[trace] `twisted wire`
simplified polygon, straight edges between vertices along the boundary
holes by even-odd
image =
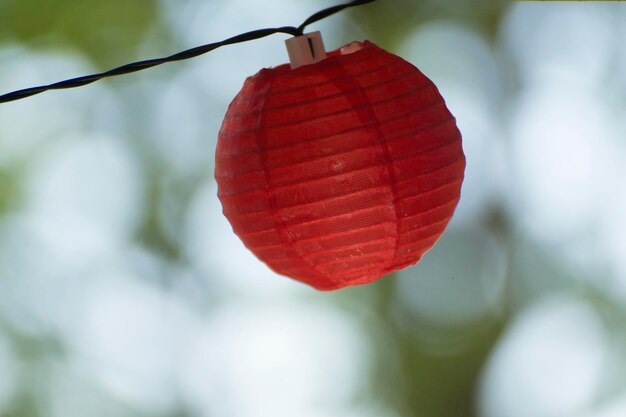
[[[348,3],[330,7],[317,12],[309,17],[299,27],[287,26],[275,28],[268,28],[255,30],[236,35],[221,41],[215,42],[185,50],[166,57],[144,60],[127,64],[104,72],[74,78],[50,84],[23,89],[0,95],[0,103],[5,103],[22,99],[51,90],[75,88],[87,85],[105,78],[133,73],[167,63],[193,58],[205,54],[223,46],[246,42],[269,36],[278,33],[283,33],[295,36],[301,36],[307,26],[348,8],[373,2],[376,0],[354,0]]]

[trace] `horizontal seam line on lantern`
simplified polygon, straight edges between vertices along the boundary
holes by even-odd
[[[309,241],[314,240],[326,239],[332,237],[349,234],[359,230],[369,229],[391,224],[395,225],[395,222],[381,222],[376,224],[368,226],[364,226],[349,230],[325,235],[321,237],[317,236],[309,237],[297,240],[298,244]],[[241,234],[236,234],[240,237],[243,237],[256,234],[265,233],[274,229],[266,229],[264,230],[249,232]]]
[[[345,216],[356,213],[356,212],[369,210],[386,206],[386,204],[379,204],[374,206],[349,212],[338,215],[323,218],[299,223],[287,226],[287,228],[299,227],[308,224],[336,218],[338,217]],[[454,196],[454,197],[435,207],[428,208],[427,210],[422,210],[409,216],[403,217],[398,221],[400,223],[407,220],[436,210],[446,206],[455,201],[458,197]],[[256,233],[261,233],[273,230],[275,228],[267,228],[265,229],[242,234],[239,236],[245,236]],[[401,232],[404,233],[409,233],[421,230],[422,226],[411,230]],[[396,224],[396,222],[385,221],[378,224]],[[361,228],[351,229],[349,232],[356,230],[360,230]],[[333,234],[326,235],[323,237],[333,236]],[[304,240],[297,240],[298,244]],[[443,186],[439,186],[438,188],[443,188]],[[450,185],[450,183],[444,185]]]
[[[378,254],[385,252],[392,252],[394,248],[385,249],[366,253],[361,256],[348,258],[339,259],[328,262],[317,262],[316,260],[316,265],[323,266],[327,266],[344,262],[354,261],[372,257],[376,255],[381,256]],[[289,259],[289,257],[283,257],[279,258],[267,258],[271,261],[281,261]],[[306,254],[307,257],[312,254]]]
[[[263,111],[268,111],[279,110],[284,108],[295,107],[312,103],[319,101],[322,101],[339,97],[351,92],[360,90],[359,87],[324,96],[316,97],[312,99],[300,101],[299,102],[286,104],[263,109]],[[378,88],[403,79],[407,78],[409,75],[414,74],[414,71],[408,71],[401,74],[397,77],[392,79],[387,79],[382,82],[370,85],[366,88]],[[261,113],[259,109],[254,111],[238,113],[234,115],[227,115],[226,119],[234,119],[240,117]],[[419,89],[432,84],[429,82],[414,88]]]
[[[357,257],[350,259],[344,259],[336,260],[329,262],[321,262],[317,264],[321,267],[337,265],[338,264],[351,262],[360,261],[372,258],[381,257],[380,254],[384,252],[392,252],[393,248],[389,249],[378,251],[369,253],[361,257]],[[364,268],[367,265],[363,265]]]
[[[303,206],[317,204],[332,200],[353,196],[357,194],[367,192],[384,186],[384,184],[378,184],[373,186],[369,186],[349,193],[327,197],[309,202],[294,204],[282,207],[277,207],[276,210],[291,210]],[[396,202],[401,202],[410,198],[414,198],[426,196],[448,186],[461,182],[463,178],[457,178],[450,181],[427,190],[425,190],[418,195],[414,195],[398,198]],[[234,214],[235,217],[241,217],[255,215],[270,211],[270,209],[264,209],[256,211],[240,214]],[[413,180],[419,176],[414,176],[397,182],[401,183]],[[230,216],[232,213],[228,213]]]
[[[306,257],[325,254],[335,253],[349,250],[352,248],[374,244],[374,242],[386,242],[395,236],[389,235],[384,237],[377,237],[373,239],[366,240],[353,244],[338,246],[331,249],[323,249],[306,253]],[[423,225],[410,231],[412,232],[434,227],[439,227],[449,221],[449,217],[448,218],[440,219],[426,225]],[[419,243],[427,240],[435,236],[439,232],[435,232],[411,243]],[[283,248],[283,245],[268,245],[266,246],[250,248],[256,250],[274,247]],[[285,259],[289,259],[289,257],[271,258],[267,257],[266,259],[273,261],[281,261]],[[379,253],[385,251],[390,251],[394,248],[388,248],[375,252],[371,252],[367,254]],[[400,244],[400,249],[405,246],[409,246],[411,244]],[[323,262],[319,265],[325,265]],[[296,244],[300,243],[299,240]]]
[[[402,234],[410,233],[415,232],[434,227],[440,227],[450,221],[450,217],[446,217],[441,219],[436,220],[431,223],[425,225],[421,225],[415,229],[402,231]],[[436,231],[434,234],[430,234],[423,238],[413,242],[416,243],[428,239],[436,234]],[[399,247],[401,250],[403,246],[408,246],[412,243],[400,243]],[[451,203],[449,202],[441,206],[431,209],[434,210],[442,207]],[[424,212],[432,211],[430,209]],[[419,214],[424,214],[423,212]]]
[[[374,168],[379,168],[386,164],[369,165],[354,169],[337,174],[335,174],[323,177],[312,178],[305,180],[299,180],[295,182],[273,186],[274,191],[295,186],[298,186],[318,181],[322,182],[327,181],[332,178],[356,173]],[[408,177],[397,182],[409,181],[408,180],[417,178],[421,176],[427,175],[451,166],[456,163],[462,160],[460,159],[456,159],[450,162],[426,172],[422,172],[416,175]],[[252,190],[243,192],[231,194],[220,194],[220,197],[227,197],[225,198],[238,197],[247,194],[258,192],[258,190]],[[381,183],[371,187],[377,187],[385,185]],[[394,162],[403,160],[402,159],[394,160]]]
[[[391,63],[373,68],[370,68],[360,73],[354,74],[347,76],[338,77],[333,79],[328,79],[321,82],[295,88],[290,88],[282,90],[275,90],[268,94],[266,94],[268,97],[274,95],[279,94],[292,93],[298,91],[302,91],[310,88],[314,88],[337,80],[341,80],[349,78],[359,77],[372,74],[377,71],[404,64],[406,64],[406,61],[391,60],[390,59]],[[369,57],[371,58],[360,60],[355,62],[363,63],[368,61],[372,61],[377,57]],[[263,94],[264,93],[260,93],[253,95],[248,96],[250,97],[255,97]]]
[[[371,148],[377,148],[379,144],[371,144],[369,145],[345,150],[341,152],[320,156],[315,156],[311,158],[283,165],[271,166],[272,170],[291,168],[300,165],[310,164],[324,159],[342,156],[343,155],[348,155],[353,153]],[[437,151],[447,146],[453,145],[457,140],[459,138],[453,137],[450,141],[439,145],[433,148],[422,150],[416,153],[396,158],[391,162],[403,161],[415,157],[419,157],[425,154]],[[264,171],[260,169],[254,169],[248,171],[240,172],[233,176],[229,176],[225,175],[217,177],[219,178],[226,178],[230,179],[251,174],[258,172],[260,173]]]
[[[386,241],[395,236],[392,235],[387,235],[380,237],[378,236],[372,239],[367,240],[363,240],[358,243],[354,244],[349,244],[338,246],[333,249],[322,249],[307,253],[307,256],[326,252],[335,250],[338,251],[345,250],[348,248],[361,245],[362,244],[367,244],[371,242],[382,241]],[[251,250],[255,250],[271,248],[284,248],[284,246],[280,244],[271,244],[273,245],[253,246],[246,246]],[[300,241],[297,242],[300,243]]]
[[[351,111],[370,107],[374,107],[382,104],[386,104],[412,95],[418,93],[420,93],[429,88],[433,88],[432,84],[428,83],[424,85],[415,88],[392,97],[385,98],[376,102],[368,102],[360,106],[350,107],[333,112],[317,116],[307,119],[295,120],[282,124],[265,126],[266,129],[272,129],[312,122],[328,117],[341,115],[353,112]]]
[[[358,194],[370,191],[385,185],[383,184],[377,184],[354,191],[349,193],[331,197],[327,197],[317,200],[305,203],[300,203],[282,207],[276,207],[276,210],[293,210],[294,208],[327,202],[331,200],[336,200],[348,197],[353,197]],[[409,198],[418,197],[424,197],[441,189],[457,183],[464,180],[460,178],[423,191],[418,195],[413,195],[396,199],[396,202],[401,202]],[[234,214],[235,217],[239,218],[247,216],[258,215],[262,213],[270,211],[270,209],[261,209],[263,210],[258,210],[240,214]],[[400,184],[407,181],[410,181],[414,178],[409,178],[398,182]],[[234,213],[229,213],[227,214],[231,215]]]
[[[340,271],[341,274],[344,275],[353,271],[361,270],[366,268],[370,268],[373,270],[367,272],[371,272],[376,271],[383,272],[385,271],[380,271],[379,266],[378,268],[374,268],[368,265],[363,265],[361,266],[353,267],[346,269]],[[341,282],[342,283],[343,283],[347,281],[352,281],[348,279]],[[350,283],[347,285],[351,285]]]
[[[274,186],[274,190],[292,187],[319,181],[327,181],[332,178],[347,175],[374,168],[380,168],[389,164],[387,163],[380,163],[378,164],[370,165],[323,177],[310,178],[305,180],[301,180],[294,182]],[[445,164],[432,169],[407,178],[398,182],[404,181],[422,176],[427,175],[448,167],[460,161],[458,158]],[[396,162],[405,160],[411,157],[394,160],[391,164]],[[380,184],[376,186],[381,186],[385,184]]]
[[[425,191],[419,194],[406,196],[407,197],[401,197],[395,200],[397,203],[401,203],[412,198],[424,197],[441,190],[443,188],[449,187],[458,183],[462,183],[464,178],[459,178],[448,182],[447,182]],[[404,181],[411,181],[411,179],[406,180],[401,180]],[[402,181],[397,181],[399,183]]]
[[[345,130],[303,141],[281,145],[265,149],[264,152],[268,153],[274,151],[287,149],[301,145],[309,144],[317,141],[326,140],[333,137],[347,134],[362,129],[366,129],[376,124],[375,122],[367,124],[351,127]],[[455,122],[454,117],[448,117],[443,120],[427,127],[426,128],[422,126],[414,130],[394,135],[387,137],[387,141],[391,141],[402,137],[408,135],[414,134],[418,132],[436,128],[449,122]],[[406,112],[396,117],[380,122],[380,124],[384,124],[396,121],[405,117],[415,116],[421,112],[436,107],[437,104],[446,106],[443,101],[436,101],[426,106]],[[263,153],[256,150],[249,151],[235,154],[225,154],[219,158],[231,158],[240,157],[246,155],[258,154]]]
[[[377,102],[368,102],[362,105],[343,109],[329,113],[315,116],[310,118],[292,121],[286,123],[264,126],[264,130],[268,131],[274,129],[282,128],[299,125],[305,123],[309,123],[321,120],[325,118],[336,117],[341,115],[350,114],[355,110],[362,109],[388,103],[401,98],[404,98],[413,94],[419,93],[429,88],[433,88],[433,84],[427,84],[423,86],[398,95],[393,97],[384,99]],[[231,138],[257,131],[257,128],[253,128],[230,135],[223,134],[226,138]],[[441,100],[436,97],[434,102],[440,102]]]
[[[386,241],[389,239],[381,238],[376,238],[368,241],[364,241],[354,244],[346,245],[328,250],[320,250],[313,252],[307,253],[306,256],[317,255],[344,251],[354,247],[358,247],[365,244],[372,244],[372,242],[379,242]],[[419,231],[430,228],[436,227],[440,227],[449,221],[449,217],[448,218],[440,219],[426,225],[421,226],[411,231]],[[401,249],[406,246],[410,246],[412,244],[416,244],[430,239],[436,235],[439,231],[435,231],[421,239],[415,241],[410,244],[400,244],[399,247]],[[388,248],[383,250],[367,253],[370,254],[379,253],[393,250],[393,248]],[[272,260],[278,260],[287,259],[286,257],[278,259],[278,258]],[[320,263],[320,265],[325,265],[325,263]],[[406,232],[401,232],[402,234]],[[390,235],[389,237],[394,237]]]
[[[282,207],[276,209],[279,210],[291,210],[298,207],[316,204],[327,202],[331,200],[341,199],[347,197],[352,197],[358,194],[368,194],[373,190],[384,186],[384,184],[380,184],[371,186],[345,194],[330,197],[308,203],[300,203]],[[235,214],[234,217],[242,217],[254,215],[258,215],[261,213],[268,212],[269,208],[241,214]]]
[[[387,143],[391,143],[400,140],[404,139],[408,136],[414,135],[419,133],[423,133],[440,128],[445,125],[450,124],[455,124],[455,119],[449,117],[426,127],[422,126],[416,129],[398,134],[392,135],[387,137]],[[315,139],[287,145],[266,149],[267,153],[278,151],[301,145],[305,145],[320,140],[327,140],[334,136],[343,135],[351,132],[351,131],[370,126],[369,124],[364,126],[360,126],[356,129],[351,128],[350,130]],[[261,153],[256,150],[237,154],[226,154],[219,157],[223,159],[232,159],[246,155],[259,154]],[[351,150],[357,150],[365,147],[359,147],[358,148],[354,148]],[[235,175],[242,175],[246,173],[239,173]],[[225,176],[217,176],[220,177],[227,177]]]
[[[445,218],[437,220],[431,223],[414,228],[416,229],[406,230],[401,233],[404,235],[411,233],[424,231],[424,229],[429,229],[433,227],[439,228],[444,226],[444,229],[446,225],[450,220],[450,218],[446,216]],[[400,243],[399,249],[427,240],[431,238],[439,233],[439,231],[435,231],[419,239],[413,240],[409,242]],[[442,207],[437,207],[434,209],[441,208]],[[445,204],[450,204],[449,202]]]
[[[374,267],[370,265],[362,265],[364,266],[353,267],[341,272],[341,273],[358,270],[364,270],[367,272],[373,272],[378,270],[378,267]],[[337,283],[340,285],[334,285],[328,286],[324,285],[323,288],[333,288],[344,287],[352,284],[348,283],[349,279],[345,279]],[[301,268],[294,267],[292,268],[286,268],[282,271],[288,272],[295,271]],[[375,277],[374,279],[370,279],[365,282],[370,282],[376,279]]]
[[[357,247],[364,245],[370,245],[374,242],[385,242],[389,241],[389,239],[395,237],[392,235],[381,237],[376,237],[372,239],[359,241],[358,243],[354,243],[333,247],[335,248],[329,249],[327,248],[309,252],[305,255],[308,257],[312,255],[318,255],[323,254],[343,251],[350,250],[350,248]],[[281,245],[268,245],[266,246],[250,248],[256,250],[275,247],[282,248],[284,247]],[[283,257],[279,258],[272,258],[272,260],[278,260],[287,259],[287,257]]]
[[[442,208],[448,206],[456,200],[456,196],[435,207],[428,208],[427,210],[423,210],[408,216],[402,218],[400,222],[404,221],[433,212]],[[410,230],[406,230],[402,232],[404,234],[416,232],[421,230],[424,226],[420,226]],[[427,227],[431,225],[426,226]]]
[[[389,205],[386,203],[382,203],[371,206],[350,211],[335,215],[322,217],[322,218],[300,222],[287,226],[287,228],[299,227],[319,222],[336,219],[342,217],[346,217],[368,211],[374,211],[379,209],[383,207],[387,207]]]
[[[357,243],[353,243],[348,245],[338,246],[334,248],[330,249],[326,249],[318,250],[314,252],[310,252],[305,256],[317,255],[317,256],[321,255],[349,250],[356,247],[363,246],[371,245],[375,242],[388,242],[389,238],[393,238],[393,235],[389,235],[388,237],[384,238],[380,238],[378,237],[374,239],[367,240],[363,240]],[[392,248],[388,248],[387,251],[394,249]]]
[[[412,241],[409,243],[405,242],[400,244],[399,251],[401,251],[404,249],[414,247],[422,247],[429,244],[427,242],[438,239],[443,230],[441,232],[437,232],[420,239]],[[403,254],[398,257],[394,259],[395,263],[400,259],[410,256],[410,254]],[[445,228],[445,224],[437,224],[436,226]],[[442,220],[437,223],[444,223],[446,220]]]
[[[426,190],[423,192],[418,194],[400,198],[395,201],[397,202],[402,202],[405,200],[413,198],[420,198],[441,190],[442,189],[454,185],[458,183],[462,183],[464,177],[459,177],[461,178],[454,179],[448,182],[439,185],[433,188]],[[410,181],[411,179],[406,180],[401,181]]]
[[[264,112],[299,106],[343,96],[347,93],[349,93],[362,90],[359,87],[324,96],[316,97],[312,99],[272,107],[263,109]],[[379,88],[388,84],[402,80],[415,73],[411,70],[401,74],[395,78],[391,79],[387,79],[383,81],[366,87],[368,89]],[[225,119],[230,119],[230,120],[246,116],[257,114],[261,112],[261,110],[253,110],[255,111],[243,112],[232,115],[226,115]],[[421,89],[428,86],[432,86],[432,82],[428,82],[413,88],[417,89]]]

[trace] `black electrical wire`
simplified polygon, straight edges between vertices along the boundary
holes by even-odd
[[[374,2],[376,0],[355,0],[350,2],[321,10],[308,18],[298,27],[288,26],[255,30],[237,35],[224,40],[192,48],[166,57],[135,62],[124,65],[105,72],[74,78],[46,85],[18,90],[0,96],[0,103],[10,102],[51,90],[66,89],[80,87],[105,78],[127,74],[140,71],[166,63],[178,61],[196,57],[214,50],[223,46],[246,42],[269,36],[278,33],[283,33],[295,36],[302,36],[306,26],[323,19],[347,8]]]

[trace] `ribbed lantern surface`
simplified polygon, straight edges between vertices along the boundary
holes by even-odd
[[[293,69],[286,65],[263,70],[248,79],[229,107],[219,134],[216,156],[216,175],[223,212],[246,247],[277,273],[288,276],[324,291],[371,282],[390,272],[415,264],[442,234],[459,200],[465,165],[459,130],[435,85],[413,65],[365,40],[357,52],[343,55],[338,49],[322,62]]]

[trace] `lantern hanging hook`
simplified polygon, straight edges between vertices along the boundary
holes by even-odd
[[[18,90],[0,96],[0,104],[25,98],[51,90],[67,89],[84,86],[105,78],[137,72],[163,64],[196,57],[212,51],[220,47],[255,40],[278,33],[283,33],[298,37],[304,35],[304,29],[309,25],[332,15],[347,8],[363,5],[377,0],[352,0],[354,1],[324,9],[310,16],[299,27],[287,26],[254,30],[231,37],[224,40],[196,47],[165,57],[140,61],[123,65],[108,71],[90,75],[78,77],[50,84]]]

